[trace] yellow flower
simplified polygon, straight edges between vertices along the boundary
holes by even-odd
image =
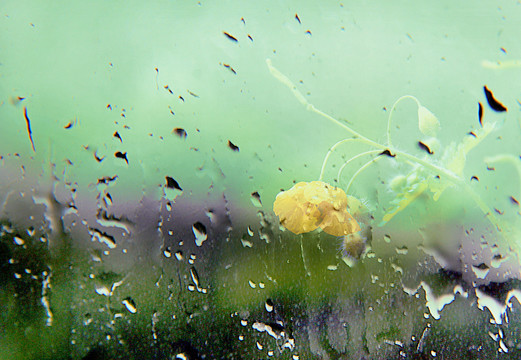
[[[351,216],[347,210],[347,196],[343,190],[320,181],[314,181],[310,182],[300,182],[290,189],[282,192],[278,194],[274,203],[273,208],[275,213],[279,218],[282,225],[291,232],[298,234],[310,232],[320,227],[325,232],[331,235],[338,236],[346,235],[360,231],[360,227],[357,221]]]

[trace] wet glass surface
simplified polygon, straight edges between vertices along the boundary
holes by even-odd
[[[519,358],[521,353],[520,217],[521,185],[521,101],[518,85],[521,74],[521,50],[518,39],[521,4],[503,1],[485,3],[440,1],[396,2],[234,1],[80,2],[9,1],[0,6],[0,119],[0,359],[462,359]]]

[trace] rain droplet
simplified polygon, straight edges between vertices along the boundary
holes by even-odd
[[[202,246],[203,242],[207,240],[207,233],[206,228],[201,222],[197,222],[193,224],[192,229],[195,237],[195,241],[197,246]]]
[[[499,268],[503,262],[507,260],[508,259],[508,255],[504,257],[500,254],[497,254],[492,258],[491,265],[494,268]]]
[[[20,246],[25,244],[25,241],[21,238],[17,236],[14,237],[14,242],[15,244]]]
[[[165,198],[171,201],[175,201],[175,198],[183,193],[183,190],[175,179],[169,176],[165,176],[166,182],[164,190]]]
[[[399,248],[397,246],[396,250],[397,254],[404,255],[406,255],[408,252],[408,248],[405,246],[403,246]]]
[[[265,305],[266,311],[271,312],[273,311],[273,303],[271,299],[267,299],[265,303]]]
[[[391,263],[391,267],[393,268],[395,272],[402,274],[403,274],[403,270],[402,267],[399,266],[393,263]]]
[[[175,256],[178,261],[182,261],[184,259],[182,251],[177,251],[175,254]]]
[[[241,242],[244,248],[245,247],[252,248],[253,243],[252,242],[247,240],[243,238],[242,237]]]
[[[208,217],[211,223],[213,223],[214,222],[215,214],[213,210],[211,209],[209,209],[205,211],[206,216]]]
[[[262,207],[262,203],[261,201],[260,194],[256,191],[252,193],[251,194],[251,200],[252,204],[256,207]]]
[[[92,238],[90,239],[93,241],[99,241],[100,243],[104,243],[111,249],[112,249],[116,248],[116,244],[115,239],[114,237],[106,233],[99,230],[93,228],[89,228],[89,232]]]
[[[474,266],[473,264],[472,269],[477,278],[481,279],[485,279],[488,274],[490,270],[490,269],[486,264],[482,263],[480,264],[476,266]]]
[[[97,285],[95,289],[95,291],[98,295],[109,296],[110,294],[110,289],[107,287],[103,285]]]
[[[122,303],[130,313],[134,314],[137,312],[137,308],[135,303],[131,297],[126,297],[122,302]]]
[[[172,255],[170,248],[171,247],[167,247],[163,252],[163,253],[166,258],[170,258]]]

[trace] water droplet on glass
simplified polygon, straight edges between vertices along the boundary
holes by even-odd
[[[206,293],[206,289],[202,288],[200,285],[199,275],[194,267],[191,267],[190,270],[190,274],[192,281],[195,286],[195,289],[197,289],[197,291],[202,293]]]
[[[215,219],[215,214],[213,210],[211,209],[209,209],[205,211],[206,216],[208,217],[211,223],[213,223]]]
[[[113,236],[94,228],[89,228],[89,234],[90,234],[92,238],[90,239],[93,241],[98,241],[105,244],[111,249],[117,248],[116,247],[116,242],[114,237]]]
[[[402,267],[399,266],[393,263],[391,263],[391,267],[393,268],[395,272],[402,274],[403,274],[403,270]]]
[[[107,287],[103,285],[98,285],[95,287],[95,291],[98,295],[109,296],[110,294],[110,289]]]
[[[265,305],[266,311],[271,312],[273,311],[273,301],[272,303],[271,299],[267,299],[269,300],[266,300]]]
[[[490,269],[486,264],[482,263],[477,266],[472,265],[472,269],[474,273],[478,279],[485,279],[488,274],[490,270]]]
[[[494,268],[499,268],[503,262],[504,262],[508,259],[508,255],[507,254],[504,258],[501,254],[497,254],[492,258],[491,265]]]
[[[137,308],[135,303],[132,298],[128,297],[126,297],[122,302],[122,303],[130,313],[134,314],[137,312]]]
[[[164,189],[165,198],[173,202],[177,196],[182,195],[183,191],[178,182],[173,178],[169,176],[166,176],[165,179],[166,179],[166,183]]]
[[[408,252],[408,248],[405,246],[403,246],[399,248],[397,246],[396,250],[397,254],[404,255],[406,255]]]
[[[260,194],[256,191],[252,193],[251,194],[251,200],[252,204],[256,207],[262,207],[262,203],[261,201]]]
[[[14,237],[14,242],[15,244],[20,246],[25,244],[25,241],[21,238],[17,236]]]
[[[166,258],[170,258],[172,255],[170,248],[171,247],[167,247],[163,252],[163,253]]]
[[[253,244],[252,242],[243,238],[242,237],[241,242],[244,248],[245,247],[252,248]]]
[[[184,257],[183,258],[183,254],[182,251],[177,251],[175,254],[175,256],[178,261],[182,261]]]
[[[207,235],[206,228],[201,222],[197,222],[193,224],[192,228],[195,238],[195,242],[197,246],[202,246],[203,242],[207,240]]]

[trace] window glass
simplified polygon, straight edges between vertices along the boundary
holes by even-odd
[[[514,2],[390,1],[365,2],[297,1],[58,1],[7,1],[0,6],[0,234],[0,359],[281,359],[520,358],[520,276],[521,129],[519,81],[521,75],[520,4]]]

